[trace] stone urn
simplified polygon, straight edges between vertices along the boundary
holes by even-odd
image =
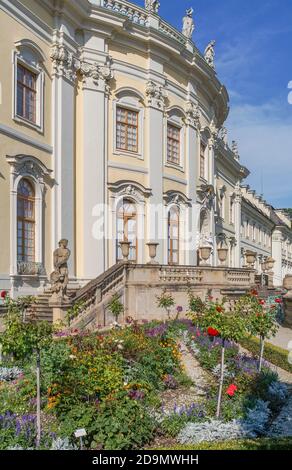
[[[227,258],[228,252],[228,248],[225,247],[221,247],[217,249],[218,257],[222,265],[225,265]]]
[[[159,245],[159,243],[154,242],[150,242],[146,244],[148,246],[150,261],[146,264],[152,264],[150,265],[158,264],[157,260],[156,262],[155,260],[157,253],[157,248]]]
[[[212,249],[210,246],[199,247],[199,255],[203,262],[203,265],[208,266],[208,264],[207,263],[210,257]]]
[[[267,259],[265,263],[267,271],[271,271],[273,269],[275,262],[275,260],[271,257],[267,258]]]
[[[131,242],[125,241],[124,241],[120,242],[120,243],[123,259],[123,261],[128,261],[130,249]]]
[[[249,267],[252,267],[254,264],[256,260],[256,253],[252,251],[246,251],[245,255],[246,257],[246,261]]]
[[[291,291],[291,296],[292,294],[292,275],[286,275],[283,281],[283,286],[288,292],[289,294]]]

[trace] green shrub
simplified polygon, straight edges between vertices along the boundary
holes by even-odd
[[[141,449],[142,446],[150,442],[153,437],[155,427],[155,423],[146,410],[142,403],[136,400],[132,400],[126,396],[120,396],[119,399],[105,402],[100,405],[99,410],[96,416],[94,425],[96,430],[91,447],[94,448],[100,446],[107,450],[122,450]]]
[[[291,451],[292,445],[292,438],[282,438],[276,439],[258,438],[260,439],[239,440],[235,441],[219,442],[210,442],[197,444],[196,446],[192,445],[184,445],[166,448],[161,448],[158,450],[225,450],[284,450]]]

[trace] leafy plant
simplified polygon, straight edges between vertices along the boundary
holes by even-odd
[[[65,317],[66,321],[68,325],[69,327],[70,325],[74,319],[78,317],[82,311],[84,307],[85,302],[83,301],[78,301],[80,302],[76,302],[72,307],[68,308]]]
[[[96,416],[95,423],[96,432],[91,447],[94,448],[101,445],[105,450],[122,450],[141,449],[142,446],[150,442],[153,436],[155,428],[155,423],[141,403],[136,400],[132,400],[126,396],[120,396],[118,400],[108,401],[100,405],[99,412]]]
[[[109,310],[115,318],[116,321],[118,321],[118,317],[124,312],[124,307],[120,300],[119,295],[116,293],[115,293],[112,298],[108,305],[108,308]]]
[[[4,331],[0,337],[0,343],[4,354],[13,354],[14,358],[25,360],[35,352],[37,357],[36,363],[37,389],[37,418],[36,422],[37,430],[37,445],[40,446],[41,434],[41,412],[40,367],[40,353],[41,349],[48,345],[52,340],[54,330],[53,326],[46,322],[41,321],[37,321],[33,315],[26,315],[30,307],[30,302],[34,301],[32,297],[15,300],[9,298],[5,299],[7,307],[7,313],[4,318]]]
[[[175,305],[175,301],[174,298],[171,293],[167,293],[167,292],[165,289],[160,296],[156,296],[157,300],[157,304],[159,308],[161,308],[165,309],[168,317],[170,320],[170,314],[171,308]]]
[[[225,304],[224,300],[220,303],[211,301],[207,302],[203,314],[198,317],[195,313],[194,316],[194,321],[199,323],[200,327],[208,332],[209,336],[213,339],[220,336],[222,341],[221,346],[221,369],[216,416],[218,419],[220,416],[223,388],[224,378],[225,354],[226,341],[233,341],[237,342],[242,338],[246,332],[246,325],[245,320],[237,310],[227,312],[225,308]],[[192,319],[193,315],[191,312],[190,316]]]
[[[245,296],[238,301],[235,308],[237,313],[240,314],[249,313],[246,316],[246,321],[247,331],[249,331],[251,335],[259,336],[260,340],[259,366],[258,367],[261,372],[264,353],[265,341],[276,334],[279,327],[276,320],[277,314],[276,304],[267,304],[263,299],[259,299],[257,292],[254,292],[246,296]]]

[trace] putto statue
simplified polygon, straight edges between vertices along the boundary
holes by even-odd
[[[210,42],[206,48],[204,53],[204,57],[209,66],[215,69],[215,62],[214,64],[215,52],[214,48],[215,44],[215,42],[214,40]]]
[[[67,293],[67,286],[69,281],[68,272],[68,266],[67,262],[71,254],[70,250],[67,248],[68,244],[68,240],[63,239],[59,241],[59,248],[56,249],[53,254],[53,262],[55,270],[51,273],[50,280],[52,287],[53,297],[59,300],[69,300]]]
[[[186,10],[186,15],[183,19],[183,25],[182,34],[189,39],[193,38],[192,37],[192,35],[195,29],[195,26],[194,21],[192,16],[194,11],[193,8],[189,8],[191,9]]]
[[[156,13],[156,15],[159,11],[160,4],[159,0],[145,0],[145,9],[150,12],[152,13]]]

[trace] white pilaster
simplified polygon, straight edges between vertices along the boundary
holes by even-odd
[[[187,219],[188,223],[185,229],[190,235],[190,238],[188,242],[188,248],[186,254],[186,263],[193,266],[197,265],[197,249],[196,251],[197,239],[198,221],[199,213],[197,208],[196,199],[197,196],[196,191],[196,183],[198,175],[199,146],[198,131],[195,126],[193,119],[190,119],[186,131],[186,166],[188,186],[188,197],[191,202],[191,207],[187,207],[186,210],[188,216]]]
[[[241,209],[242,197],[240,192],[240,188],[238,188],[236,194],[234,201],[234,220],[235,232],[236,244],[234,248],[234,267],[240,268],[241,266]]]
[[[52,191],[53,204],[52,205],[52,246],[56,247],[60,238],[68,238],[71,255],[69,262],[69,272],[71,277],[75,275],[75,169],[75,151],[74,147],[75,123],[75,63],[72,52],[69,52],[64,45],[54,45],[51,55],[53,63],[53,83],[52,87],[53,99],[52,122],[54,155],[53,162],[53,173],[55,181]]]
[[[277,229],[273,232],[272,239],[272,257],[275,261],[275,264],[273,269],[274,275],[274,287],[278,287],[282,286],[283,281],[282,276],[282,269],[283,271],[282,262],[282,234],[281,230]]]
[[[165,92],[162,85],[159,85],[149,80],[146,90],[147,101],[146,118],[147,127],[146,134],[148,153],[146,157],[148,161],[149,174],[148,185],[152,190],[152,194],[147,203],[147,241],[155,241],[159,243],[156,260],[162,264],[167,263],[167,258],[165,258],[167,239],[165,236],[164,218],[163,193],[163,173],[164,137],[166,132],[164,118],[164,104]]]

